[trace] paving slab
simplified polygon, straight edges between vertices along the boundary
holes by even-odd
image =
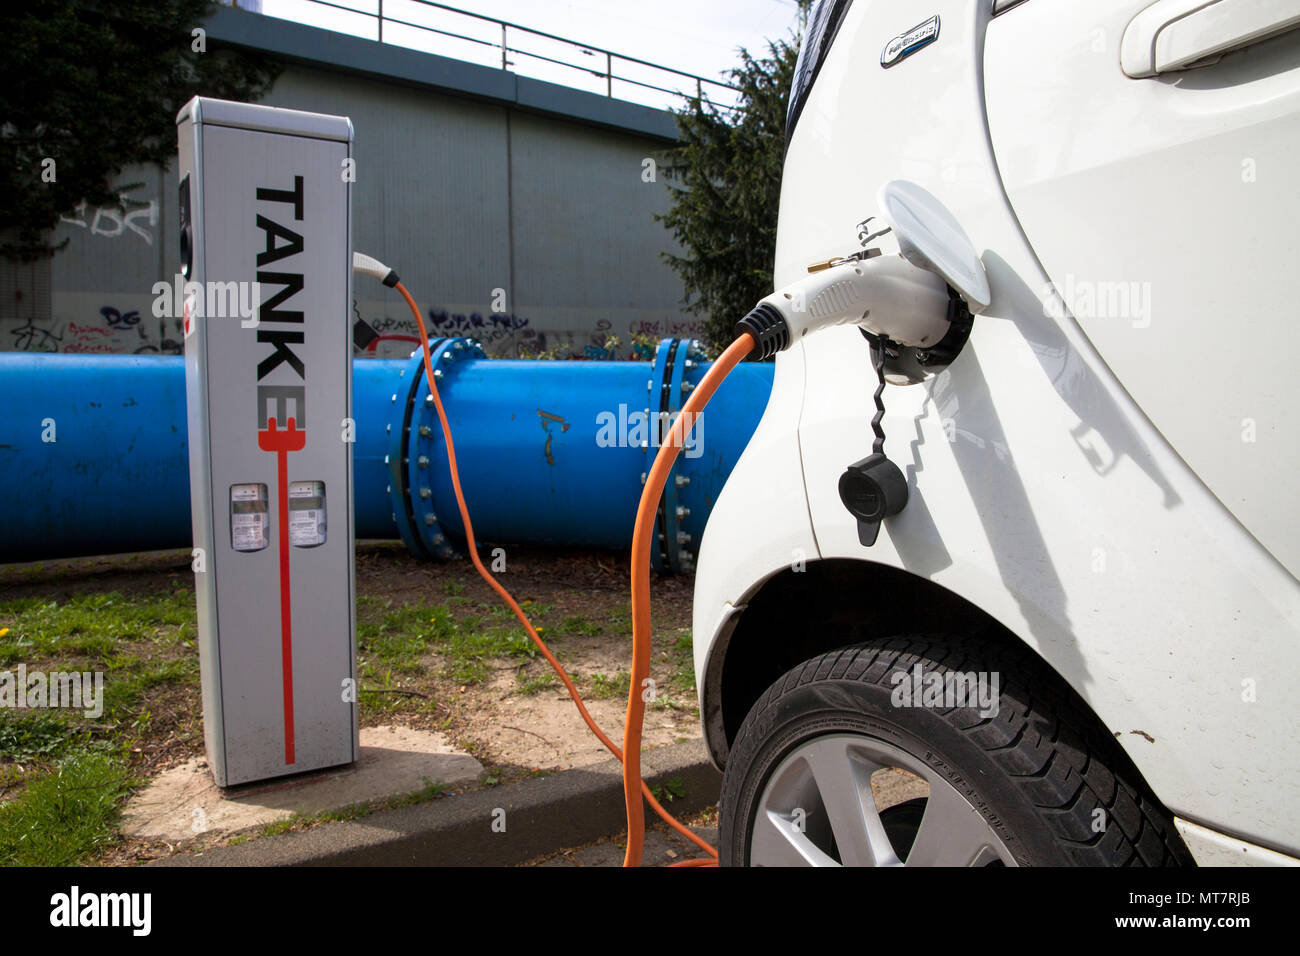
[[[136,838],[177,843],[198,835],[213,836],[286,820],[297,814],[306,815],[339,810],[366,802],[381,802],[420,791],[432,783],[450,787],[477,783],[484,769],[477,759],[452,747],[443,734],[403,727],[381,726],[360,730],[360,759],[353,765],[225,789],[216,787],[205,759],[197,758],[162,773],[130,800],[123,813],[123,832]]]

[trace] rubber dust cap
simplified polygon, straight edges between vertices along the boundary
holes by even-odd
[[[908,498],[908,485],[905,477],[897,465],[878,452],[849,466],[839,479],[838,488],[843,505],[857,518],[860,543],[867,547],[873,546],[877,538],[880,526],[885,517],[899,513],[906,505]]]

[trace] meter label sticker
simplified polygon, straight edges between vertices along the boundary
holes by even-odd
[[[324,498],[324,483],[317,481],[300,481],[289,483],[289,497],[293,499],[312,498]]]
[[[291,511],[289,531],[291,545],[302,547],[308,547],[323,544],[325,540],[324,519],[324,510],[310,509],[311,510]]]
[[[325,483],[320,481],[300,481],[289,483],[289,540],[291,545],[298,547],[313,547],[326,543]]]
[[[263,513],[254,513],[250,514],[232,514],[232,547],[238,551],[252,551],[265,549],[268,545],[267,528],[267,516]]]
[[[244,552],[263,550],[269,546],[269,522],[267,485],[258,483],[232,485],[230,491],[230,518],[231,546],[233,550]]]

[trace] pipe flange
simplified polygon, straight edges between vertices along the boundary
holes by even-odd
[[[647,395],[645,412],[650,433],[657,436],[659,429],[659,412],[667,402],[666,390],[670,387],[672,360],[677,344],[677,339],[664,338],[660,340],[656,348],[650,378],[647,382]],[[670,551],[665,524],[665,513],[664,498],[660,498],[653,531],[651,554],[651,568],[658,572],[666,570],[670,565]],[[648,440],[642,449],[645,459],[643,473],[648,473],[658,451],[658,444]],[[665,498],[673,484],[671,472],[665,487]]]
[[[414,392],[424,377],[417,369],[421,363],[410,363],[399,372],[399,380],[391,397],[390,419],[386,427],[387,436],[384,461],[388,471],[389,482],[387,486],[393,518],[400,537],[411,555],[428,560],[433,554],[426,548],[418,531],[410,491],[408,451],[414,404]],[[440,338],[431,340],[430,347],[435,353],[443,347],[447,340]],[[423,350],[417,349],[413,356],[421,354]]]
[[[654,416],[652,430],[658,441],[653,446],[656,455],[672,422],[677,416],[699,377],[698,365],[706,356],[699,342],[694,339],[663,339],[658,345],[648,389],[648,414]],[[691,537],[684,529],[682,519],[687,513],[680,503],[679,490],[690,483],[689,469],[679,454],[668,477],[658,510],[655,527],[654,546],[651,550],[651,563],[655,570],[679,573],[692,569],[694,548]],[[654,456],[647,447],[646,472]]]
[[[460,551],[443,526],[434,508],[433,485],[433,472],[440,460],[438,453],[441,429],[424,370],[422,349],[413,351],[408,370],[416,377],[412,394],[412,409],[411,423],[407,436],[408,496],[414,534],[428,554],[446,560],[459,556]],[[446,386],[458,365],[466,360],[487,358],[481,344],[471,338],[455,338],[442,341],[436,350],[430,349],[435,379],[446,404]]]
[[[686,505],[687,497],[681,490],[690,485],[693,478],[698,478],[694,462],[703,458],[691,459],[684,452],[678,460],[679,470],[673,481],[674,499],[670,514],[675,524],[675,532],[671,540],[677,544],[675,572],[689,572],[694,570],[694,561],[699,545],[685,530],[685,520],[690,514],[690,510]],[[696,339],[684,339],[679,354],[683,355],[680,361],[681,375],[673,390],[677,393],[677,412],[703,377],[703,366],[710,361],[702,343]],[[697,445],[703,439],[702,424],[695,423]]]

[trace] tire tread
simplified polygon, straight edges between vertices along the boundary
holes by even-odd
[[[771,685],[753,706],[737,737],[737,744],[758,713],[766,711],[784,696],[817,681],[851,681],[887,687],[889,676],[921,664],[925,672],[984,670],[1000,674],[1000,711],[992,717],[981,717],[975,707],[929,708],[978,748],[1006,775],[1045,821],[1070,861],[1078,865],[1143,866],[1192,865],[1191,857],[1178,836],[1171,817],[1145,785],[1118,744],[1097,722],[1054,686],[1060,679],[1027,653],[983,640],[980,635],[910,635],[875,639],[834,650],[796,666]],[[1101,809],[1107,824],[1100,833],[1093,829],[1094,811]]]

